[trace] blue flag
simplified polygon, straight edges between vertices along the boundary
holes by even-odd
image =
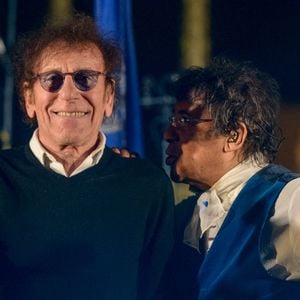
[[[103,129],[107,137],[107,142],[109,146],[126,147],[143,155],[144,151],[143,142],[143,134],[141,116],[139,90],[133,33],[131,15],[131,0],[95,0],[95,19],[101,31],[107,38],[111,38],[119,42],[123,52],[123,61],[121,70],[118,97],[113,118],[106,124],[104,124]]]

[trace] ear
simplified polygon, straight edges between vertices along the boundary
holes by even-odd
[[[111,79],[109,83],[106,86],[105,97],[104,102],[105,100],[104,116],[107,118],[109,118],[112,114],[114,106],[115,98],[115,80]]]
[[[23,85],[23,93],[25,104],[26,114],[27,112],[28,117],[32,119],[35,118],[35,105],[34,96],[31,88],[30,87],[28,82],[25,82]]]
[[[244,146],[247,135],[247,130],[246,125],[242,122],[240,123],[239,124],[239,128],[236,130],[232,130],[227,137],[224,146],[224,150],[225,152],[229,152],[233,151],[242,150],[243,146]]]

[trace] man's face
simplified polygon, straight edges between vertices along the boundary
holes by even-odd
[[[47,92],[41,85],[38,78],[34,83],[32,89],[25,87],[24,91],[27,115],[31,118],[36,117],[38,125],[38,132],[40,140],[48,149],[67,146],[82,147],[92,147],[95,143],[98,137],[99,128],[101,127],[104,116],[109,117],[112,113],[114,98],[114,87],[110,84],[106,83],[106,78],[100,75],[94,88],[87,91],[81,91],[75,86],[71,75],[66,75],[62,86],[60,90],[56,92]],[[36,74],[52,71],[59,71],[63,73],[81,70],[92,70],[101,72],[105,72],[105,67],[102,54],[96,46],[91,44],[86,47],[68,47],[63,44],[57,44],[44,50],[35,71]]]
[[[166,151],[167,156],[166,163],[171,166],[171,176],[174,181],[179,182],[184,182],[202,189],[206,189],[213,185],[225,172],[230,159],[224,149],[227,138],[224,136],[216,134],[213,129],[213,122],[208,121],[200,123],[186,124],[182,127],[178,127],[170,125],[166,130],[164,134],[164,138],[169,144]],[[204,104],[204,100],[201,98],[193,102],[188,101],[176,102],[174,109],[174,114],[175,118],[210,119],[211,117],[207,109]]]

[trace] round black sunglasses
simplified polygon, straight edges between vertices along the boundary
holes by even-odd
[[[72,77],[73,82],[77,89],[81,91],[88,91],[96,86],[99,75],[106,76],[108,75],[106,73],[92,70],[79,70],[75,72],[68,72],[64,73],[59,71],[51,71],[38,74],[33,77],[33,79],[38,78],[43,89],[48,92],[55,93],[59,91],[62,87],[64,83],[65,77],[67,75],[73,76]]]

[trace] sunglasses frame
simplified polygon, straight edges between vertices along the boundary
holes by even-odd
[[[77,89],[84,92],[88,91],[92,89],[96,86],[98,79],[99,75],[108,77],[106,76],[108,75],[104,72],[92,70],[86,70],[82,69],[84,70],[80,70],[73,72],[61,72],[56,70],[54,71],[49,71],[41,73],[39,73],[32,77],[34,79],[39,79],[40,84],[43,89],[48,92],[53,93],[57,93],[62,87],[64,83],[66,75],[67,76],[68,75],[72,76],[72,80],[74,84]],[[47,79],[43,77],[53,74],[61,76],[61,83],[57,89],[51,90],[51,87],[46,84]],[[91,76],[95,79],[91,82],[93,83],[91,87],[82,87],[76,80],[76,76],[81,73],[82,73],[87,76]]]

